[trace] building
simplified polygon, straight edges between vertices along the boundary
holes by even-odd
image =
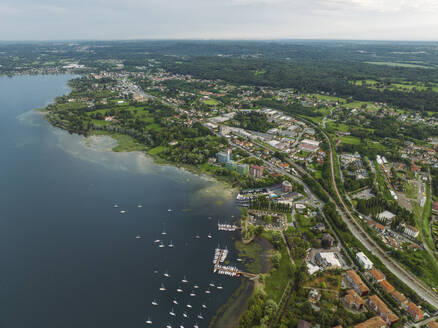
[[[354,270],[348,270],[346,273],[346,280],[360,296],[366,295],[368,294],[370,290],[368,287]]]
[[[341,264],[339,260],[334,252],[320,252],[315,255],[315,259],[319,265],[320,265],[327,268],[341,268]]]
[[[395,289],[387,280],[382,280],[384,281],[379,282],[379,285],[382,290],[389,294],[396,290]]]
[[[237,164],[236,169],[239,174],[243,175],[247,175],[249,172],[249,165],[247,164]]]
[[[377,218],[380,220],[382,220],[388,223],[390,223],[392,220],[396,215],[391,212],[384,210],[386,211],[384,211],[377,215]]]
[[[368,269],[368,270],[372,268],[373,266],[373,264],[363,252],[359,252],[356,254],[356,258],[359,263],[364,269]]]
[[[415,303],[411,302],[408,303],[407,311],[413,319],[414,321],[418,321],[423,319],[424,315],[424,313]]]
[[[351,309],[360,310],[364,307],[365,303],[365,302],[353,289],[349,289],[351,290],[348,290],[346,296],[345,294],[344,300],[345,304]]]
[[[233,161],[231,160],[225,163],[226,170],[227,169],[231,171],[236,169],[237,168],[237,164]]]
[[[286,180],[282,182],[282,192],[285,193],[289,193],[293,191],[292,184],[288,181]]]
[[[438,328],[438,322],[434,321],[430,322],[427,324],[427,326],[429,328]]]
[[[409,302],[407,298],[403,294],[396,290],[394,290],[391,294],[391,295],[395,301],[396,301],[399,306],[400,307],[406,309],[408,305]]]
[[[369,305],[371,309],[384,319],[387,324],[390,325],[398,321],[399,319],[388,307],[377,295],[373,295],[369,297]]]
[[[228,151],[224,151],[217,153],[217,159],[218,163],[226,163],[232,160],[232,158],[231,154],[232,150],[230,149],[226,150]]]
[[[387,325],[385,321],[379,316],[375,316],[375,317],[369,319],[361,323],[354,326],[354,328],[382,328],[387,327]]]
[[[251,165],[249,171],[251,176],[253,176],[255,178],[259,178],[263,176],[264,167],[255,165]]]
[[[322,247],[326,248],[330,248],[334,246],[335,242],[335,238],[330,234],[328,233],[324,233],[322,237]]]
[[[312,327],[311,323],[307,322],[308,321],[302,320],[300,319],[297,325],[297,328],[310,328]]]
[[[380,283],[380,282],[385,280],[386,278],[382,272],[380,270],[376,269],[371,269],[369,272],[369,273],[371,277],[375,284],[376,283]]]
[[[419,232],[417,228],[409,225],[405,225],[404,232],[407,235],[413,238],[417,238],[419,234]]]

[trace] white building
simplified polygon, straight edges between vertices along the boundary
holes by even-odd
[[[417,238],[419,234],[419,232],[417,228],[409,225],[405,225],[404,233],[409,236],[415,238]]]
[[[341,264],[339,260],[334,252],[321,252],[316,254],[315,258],[317,262],[321,265],[325,267],[336,268],[341,268]]]
[[[356,258],[361,266],[365,269],[369,270],[370,269],[373,267],[373,262],[371,262],[367,256],[362,252],[358,252],[356,255]]]
[[[389,224],[391,221],[396,215],[386,210],[377,215],[377,218],[381,220],[386,220]]]

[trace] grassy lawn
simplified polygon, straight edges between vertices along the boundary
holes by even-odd
[[[204,103],[208,105],[214,106],[219,104],[219,102],[214,99],[206,99],[208,100],[203,100],[203,104]]]
[[[342,136],[341,139],[342,143],[349,144],[358,145],[362,142],[361,141],[358,137],[350,136]]]
[[[327,122],[327,128],[332,131],[338,131],[345,132],[349,132],[350,128],[349,126],[343,123]]]
[[[163,146],[160,146],[153,148],[148,151],[149,154],[152,155],[157,155],[162,152],[168,149],[167,147]]]

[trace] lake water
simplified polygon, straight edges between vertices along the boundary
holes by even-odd
[[[10,78],[0,76],[0,327],[10,328],[109,327],[127,328],[144,327],[148,315],[153,322],[152,327],[164,327],[169,323],[174,327],[193,327],[195,321],[202,327],[207,327],[209,320],[238,286],[238,280],[214,275],[212,271],[212,260],[214,249],[219,243],[230,248],[231,263],[236,261],[231,237],[227,232],[217,232],[217,219],[225,220],[238,215],[231,193],[221,184],[169,166],[159,166],[140,153],[109,153],[112,143],[108,138],[94,138],[88,139],[51,127],[35,109],[45,106],[57,96],[68,93],[66,83],[72,76],[60,75],[55,76],[22,76]],[[166,246],[172,241],[175,247],[159,248],[154,239],[162,239]],[[223,291],[209,286],[210,281],[224,286]],[[168,315],[173,306],[176,317]],[[184,274],[190,283],[181,283]],[[158,291],[162,282],[166,292]],[[158,307],[151,304],[153,298],[158,302]],[[188,296],[192,289],[198,296]],[[184,293],[175,292],[180,285]],[[183,311],[189,315],[186,320],[182,315]],[[205,319],[196,319],[200,312]],[[170,278],[163,277],[167,269]],[[171,304],[175,297],[179,305]],[[214,236],[210,239],[206,237],[210,233]],[[200,307],[204,302],[208,309]],[[192,288],[196,283],[200,289]],[[212,294],[204,293],[208,288]]]

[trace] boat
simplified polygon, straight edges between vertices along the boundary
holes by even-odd
[[[163,235],[167,235],[166,231],[164,229],[161,234]]]
[[[198,285],[194,285],[194,288],[197,289],[200,287]]]
[[[168,247],[173,248],[174,246],[171,240],[168,246]]]
[[[217,288],[217,289],[222,290],[223,288],[223,286],[222,285],[218,285]]]
[[[127,212],[125,210],[121,210],[120,213],[121,214],[123,214]]]
[[[167,270],[166,271],[163,275],[168,278],[170,277],[170,276]]]
[[[212,292],[210,290],[206,290],[205,292],[206,294],[210,294]]]
[[[152,305],[157,306],[158,306],[158,304],[155,299],[152,301]]]
[[[197,295],[192,291],[189,295],[193,297]]]
[[[178,326],[181,328],[184,328],[184,326],[182,325]]]
[[[178,303],[176,299],[174,299],[173,302],[173,304],[178,305]]]
[[[215,287],[214,283],[212,282],[210,282],[209,286],[214,287]]]
[[[184,292],[183,291],[179,286],[176,291],[180,293]]]
[[[183,317],[187,318],[188,316],[184,311],[182,315],[183,315]]]
[[[196,239],[200,239],[200,236],[198,235],[195,236]]]
[[[114,208],[118,208],[118,204],[114,204]]]
[[[166,289],[164,285],[165,284],[161,284],[161,286],[159,290],[162,291],[166,291]]]
[[[160,242],[160,243],[159,247],[162,248],[164,248],[166,246],[162,243],[164,242]]]
[[[154,270],[154,274],[158,274],[160,272],[158,270]]]
[[[202,319],[203,319],[205,318],[201,315],[203,314],[199,314],[197,317],[197,318]]]
[[[237,258],[238,263],[239,262],[242,262],[242,259],[241,258]]]
[[[192,308],[192,304],[191,306],[189,303],[185,306],[188,308]]]
[[[188,279],[187,281],[186,276],[184,276],[184,278],[182,280],[183,283],[188,283]]]
[[[138,208],[142,208],[142,205],[140,204],[137,205]]]
[[[136,239],[141,239],[141,237],[142,236],[138,235],[137,234]]]
[[[206,309],[208,307],[204,304],[202,304],[202,308]]]
[[[194,325],[194,328],[199,328],[199,327],[196,322]]]
[[[152,322],[149,316],[148,319],[144,322],[147,324],[152,324]]]
[[[159,239],[157,239],[153,242],[156,243],[160,243],[162,241]]]
[[[170,208],[169,207],[168,212],[172,212],[172,209]]]
[[[172,328],[171,324],[170,323],[166,325],[166,328]]]
[[[168,313],[172,316],[176,316],[176,315],[173,308],[172,308],[170,312]]]
[[[208,234],[208,238],[210,238],[211,240],[212,236],[211,234],[210,234]]]

